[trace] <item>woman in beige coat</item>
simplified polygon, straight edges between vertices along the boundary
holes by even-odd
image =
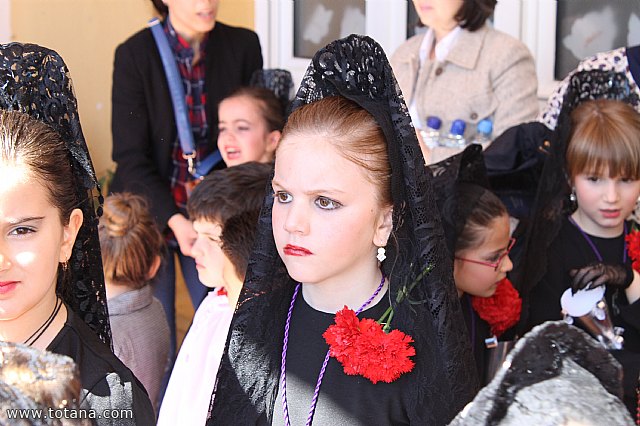
[[[391,60],[393,69],[410,110],[414,126],[418,129],[425,128],[427,116],[438,116],[442,121],[441,132],[448,133],[452,120],[463,119],[467,126],[464,136],[469,140],[473,138],[478,121],[487,118],[493,122],[493,137],[497,136],[510,127],[523,122],[534,120],[538,111],[537,93],[537,82],[534,61],[527,47],[517,39],[498,31],[486,24],[486,20],[493,12],[497,0],[412,0],[422,23],[428,27],[428,31],[410,38],[396,50]],[[421,144],[427,162],[437,161],[425,145]],[[452,155],[460,150],[447,149],[446,155]]]

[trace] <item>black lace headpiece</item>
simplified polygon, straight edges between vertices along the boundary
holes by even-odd
[[[455,244],[470,214],[485,191],[489,191],[489,185],[482,148],[479,144],[471,144],[460,153],[428,166],[433,176],[433,186],[436,196],[437,204],[443,224],[446,243],[452,258],[455,252]],[[463,203],[459,202],[460,195],[464,188],[465,199]]]
[[[272,91],[281,104],[283,113],[288,111],[289,106],[293,92],[294,85],[291,73],[287,70],[274,68],[272,69],[260,69],[255,71],[252,75],[250,81],[250,86],[265,88]]]
[[[556,127],[550,137],[546,157],[537,190],[531,222],[526,231],[522,257],[523,261],[516,264],[511,276],[523,299],[523,306],[520,327],[520,331],[526,331],[528,316],[529,294],[546,273],[548,248],[560,230],[563,216],[571,213],[574,207],[569,201],[570,188],[567,178],[565,159],[572,128],[571,114],[576,107],[586,101],[598,99],[609,99],[622,101],[633,105],[639,102],[637,94],[633,91],[625,74],[602,70],[589,70],[574,73],[569,81]]]
[[[101,340],[109,344],[111,340],[100,249],[97,230],[98,217],[101,213],[102,197],[80,124],[77,105],[68,69],[60,55],[53,50],[33,44],[10,43],[0,46],[0,109],[20,111],[52,127],[62,138],[66,144],[75,180],[76,196],[84,217],[69,262],[67,276],[58,275],[57,291],[68,305],[97,333]]]
[[[375,41],[368,37],[353,35],[331,43],[314,56],[292,105],[292,110],[329,96],[342,96],[357,103],[375,118],[386,138],[392,174],[393,230],[383,267],[390,283],[391,300],[395,300],[398,289],[414,280],[430,265],[433,270],[421,279],[411,294],[412,303],[405,301],[395,306],[394,326],[415,338],[416,365],[411,374],[411,391],[405,403],[411,424],[446,424],[473,396],[477,389],[474,364],[464,322],[452,277],[452,261],[448,255],[432,186],[405,103],[384,51]],[[270,422],[278,389],[284,322],[295,284],[288,275],[273,240],[271,218],[272,198],[267,196],[261,213],[256,244],[220,368],[214,403],[209,424],[225,424],[239,421],[243,424],[261,424]]]

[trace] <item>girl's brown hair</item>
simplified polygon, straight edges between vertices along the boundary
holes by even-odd
[[[47,190],[49,201],[58,210],[62,225],[68,225],[71,212],[78,206],[79,202],[77,198],[69,152],[59,134],[49,126],[23,113],[15,111],[0,111],[0,167],[7,165],[24,165],[39,183],[43,185]]]
[[[507,209],[500,199],[491,191],[477,185],[467,184],[459,184],[456,190],[457,203],[458,203],[457,211],[463,221],[461,225],[456,239],[454,252],[457,253],[464,250],[477,248],[484,243],[488,235],[487,231],[491,232],[494,221],[498,218],[508,215]]]
[[[164,241],[162,236],[149,212],[146,200],[140,196],[129,193],[117,193],[109,196],[105,199],[103,213],[99,225],[99,233],[105,279],[113,284],[124,285],[137,289],[146,285],[150,278],[149,274],[157,257],[162,255],[164,248]]]
[[[247,86],[238,88],[228,96],[223,99],[220,104],[228,99],[235,98],[245,97],[256,103],[262,117],[265,121],[269,132],[277,130],[282,131],[285,122],[284,115],[284,109],[282,104],[271,90],[259,87],[251,87]]]
[[[640,114],[629,105],[620,101],[603,99],[583,102],[572,113],[572,130],[566,154],[567,173],[572,180],[577,175],[583,173],[593,173],[601,176],[607,170],[609,177],[623,177],[635,180],[640,179]]]
[[[320,136],[339,150],[342,156],[366,170],[366,174],[371,183],[378,187],[378,200],[382,206],[389,206],[393,204],[391,193],[391,169],[388,157],[386,140],[382,131],[372,115],[354,102],[340,96],[332,96],[303,106],[295,110],[289,117],[283,131],[280,147],[289,136],[302,134]],[[304,143],[310,143],[306,139]]]

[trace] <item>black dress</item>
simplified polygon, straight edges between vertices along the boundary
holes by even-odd
[[[68,356],[76,362],[80,375],[82,387],[82,394],[81,407],[87,409],[91,409],[98,418],[94,421],[98,425],[155,425],[155,417],[152,405],[143,386],[134,375],[88,327],[71,309],[67,307],[67,320],[62,329],[47,348],[48,351]],[[133,414],[133,418],[106,418],[117,416],[131,416],[123,411],[130,409]],[[119,413],[113,412],[103,416],[104,410],[119,410]]]
[[[571,224],[565,216],[562,220],[562,226],[557,236],[548,249],[548,262],[546,275],[530,292],[528,329],[549,320],[557,320],[562,319],[560,300],[562,293],[571,286],[569,271],[598,261],[597,256],[577,227]],[[634,416],[637,405],[636,387],[640,370],[640,300],[629,304],[624,290],[607,288],[605,295],[613,325],[624,328],[624,350],[610,352],[623,366],[624,372],[625,403]],[[613,238],[601,238],[589,235],[601,255],[605,263],[622,263],[625,248],[624,235]],[[631,260],[627,254],[626,262],[630,264]],[[630,224],[626,223],[629,230]]]
[[[371,381],[361,376],[351,376],[344,373],[342,365],[335,358],[330,358],[322,382],[312,425],[342,425],[347,426],[402,425],[409,424],[406,408],[402,406],[403,392],[408,392],[407,378],[411,373],[405,374],[391,383],[378,382],[374,385]],[[322,335],[329,326],[334,323],[334,314],[320,312],[309,306],[300,293],[297,298],[291,318],[287,356],[287,395],[289,416],[291,425],[302,425],[306,422],[318,377],[328,346]],[[362,312],[358,317],[365,318],[379,319],[389,305],[388,294],[374,306]],[[281,393],[279,388],[273,411],[273,425],[284,425],[284,419]]]
[[[484,340],[493,336],[490,330],[490,325],[479,316],[472,307],[470,295],[464,294],[460,300],[462,311],[471,341],[471,345],[479,378],[481,383],[486,383],[486,354],[487,348]]]

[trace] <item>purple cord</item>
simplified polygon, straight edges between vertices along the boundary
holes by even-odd
[[[280,376],[282,396],[284,420],[286,426],[290,426],[290,422],[286,394],[286,357],[288,345],[288,339],[291,316],[300,287],[302,283],[298,283],[294,291],[288,312],[285,326],[283,344],[281,370]],[[306,423],[306,426],[310,426],[314,415],[321,385],[330,356],[330,350],[328,350],[322,365],[317,382],[315,387],[310,409]],[[380,293],[385,281],[385,276],[383,272],[381,280],[377,288],[371,297],[355,312],[356,316],[362,312],[373,300]]]
[[[599,262],[603,262],[603,259],[599,251],[591,239],[574,220],[570,215],[568,217],[569,222],[575,226],[579,231],[585,239],[590,246],[595,255]],[[627,258],[626,242],[623,246],[623,264],[626,264]],[[625,221],[623,226],[624,232],[625,238],[627,234],[627,225]]]

